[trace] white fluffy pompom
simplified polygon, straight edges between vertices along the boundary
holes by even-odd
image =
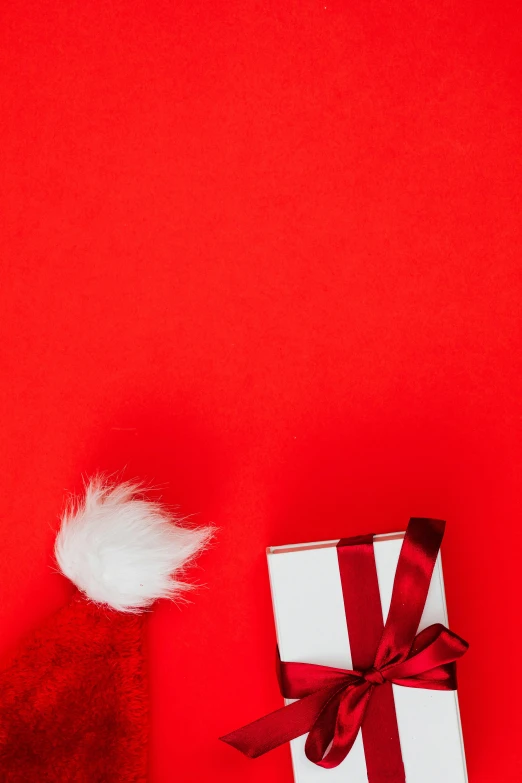
[[[86,486],[85,498],[73,504],[64,514],[55,545],[55,555],[61,571],[91,600],[124,612],[136,612],[146,608],[159,598],[174,598],[191,586],[179,580],[180,572],[208,542],[212,534],[211,528],[183,528],[162,505],[143,498],[138,484],[126,483],[111,485],[98,476]]]

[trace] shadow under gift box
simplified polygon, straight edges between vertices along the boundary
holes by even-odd
[[[337,553],[337,540],[300,545],[271,547],[267,551],[272,597],[280,656],[282,661],[299,661],[346,669],[353,668]],[[407,783],[466,783],[467,777],[457,692],[419,689],[392,685],[393,689],[401,747]],[[295,783],[368,783],[361,731],[354,745],[345,760],[334,769],[323,769],[307,760],[304,749],[306,734],[290,742]],[[384,622],[388,614],[396,569],[405,533],[374,536],[374,551]],[[448,626],[441,558],[439,552],[418,631],[436,623]]]

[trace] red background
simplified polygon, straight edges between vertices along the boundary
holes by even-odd
[[[264,552],[265,546],[403,528],[410,515],[440,516],[450,522],[443,553],[451,623],[473,646],[460,668],[462,716],[471,783],[520,781],[520,674],[516,647],[519,616],[521,427],[520,352],[521,14],[518,3],[387,0],[256,2],[252,0],[4,2],[0,10],[1,153],[1,397],[0,510],[1,552],[0,653],[8,650],[70,595],[70,586],[50,569],[53,539],[65,492],[81,487],[81,475],[102,468],[153,481],[167,500],[219,526],[217,543],[192,574],[205,585],[186,608],[160,605],[148,625],[153,676],[151,772],[152,783],[207,781],[286,783],[292,779],[287,747],[252,763],[216,740],[219,735],[281,704],[273,669],[274,633]]]

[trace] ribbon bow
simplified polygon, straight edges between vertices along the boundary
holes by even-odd
[[[354,670],[346,670],[306,663],[278,661],[281,692],[285,698],[298,700],[220,738],[252,759],[308,731],[305,749],[306,757],[318,766],[329,768],[338,766],[350,751],[362,726],[369,781],[405,781],[391,685],[438,690],[456,690],[456,662],[466,651],[469,644],[440,624],[434,624],[417,633],[438,552],[443,536],[445,523],[439,520],[411,519],[406,532],[395,576],[390,608],[384,630],[373,548],[373,535],[341,540],[338,545],[338,555]]]

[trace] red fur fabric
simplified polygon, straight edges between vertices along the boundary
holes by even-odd
[[[147,750],[148,728],[147,700],[142,637],[143,621],[140,615],[126,614],[99,607],[78,596],[31,636],[8,667],[0,672],[0,782],[6,783],[144,783],[147,779]]]

